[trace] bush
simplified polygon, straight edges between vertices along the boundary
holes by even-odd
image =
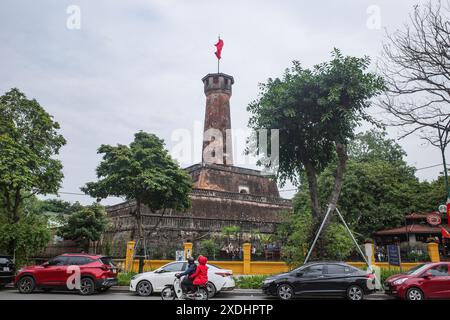
[[[207,257],[211,260],[215,260],[216,256],[219,251],[219,245],[215,243],[216,242],[212,239],[209,239],[201,241],[199,249],[199,254],[200,254]]]
[[[355,248],[355,245],[344,225],[337,223],[331,223],[326,230],[325,235],[325,242],[326,240],[325,250],[327,258],[331,260],[345,260],[352,252]]]
[[[236,287],[236,288],[243,289],[260,289],[262,285],[262,282],[269,276],[267,275],[253,275],[249,276],[245,276],[233,277],[235,281]]]
[[[118,285],[121,286],[129,286],[132,277],[138,273],[130,272],[128,273],[119,273],[118,276]]]

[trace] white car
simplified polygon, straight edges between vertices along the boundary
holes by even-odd
[[[133,276],[130,282],[130,290],[141,296],[148,296],[155,292],[161,292],[165,287],[167,285],[173,284],[175,278],[175,274],[182,272],[187,269],[187,261],[176,261],[165,265],[153,271],[139,274]],[[207,263],[208,271],[208,281],[207,286],[209,298],[214,296],[221,291],[228,291],[233,290],[235,286],[235,282],[232,276],[232,270],[222,269],[216,266]]]

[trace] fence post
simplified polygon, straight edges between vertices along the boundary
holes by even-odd
[[[243,273],[246,274],[250,274],[251,272],[251,244],[249,243],[244,243],[243,246]]]
[[[438,244],[433,242],[429,242],[431,243],[428,243],[428,252],[431,262],[440,262],[440,258]]]
[[[126,247],[126,251],[125,268],[125,272],[128,272],[133,271],[134,261],[132,261],[134,253],[135,246],[136,242],[134,241],[128,241]]]
[[[184,244],[184,258],[187,259],[192,256],[193,256],[193,252],[192,251],[193,247],[193,243],[187,242],[185,243]]]
[[[369,261],[371,266],[374,266],[375,264],[375,247],[374,243],[373,243],[368,242],[364,244],[365,250],[366,255],[368,260]]]

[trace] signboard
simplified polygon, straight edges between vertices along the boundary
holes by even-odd
[[[184,250],[177,250],[175,254],[176,259],[174,260],[179,261],[183,261],[184,259]]]
[[[426,217],[428,223],[433,226],[436,226],[441,224],[441,219],[440,214],[435,213],[431,213],[427,215],[427,219]]]
[[[390,265],[398,266],[402,266],[401,265],[400,249],[398,245],[389,245],[387,246],[388,256],[388,260]]]

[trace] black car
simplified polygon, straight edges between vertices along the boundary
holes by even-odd
[[[11,257],[9,256],[4,255],[0,255],[0,288],[8,284],[13,282],[15,273],[15,265],[13,262]]]
[[[371,294],[375,289],[375,276],[350,265],[339,262],[312,262],[304,265],[287,273],[277,275],[266,278],[262,285],[262,289],[265,294],[276,296],[283,300],[289,300],[296,296],[302,297],[329,296],[338,296],[347,298],[351,300],[362,300],[365,294]]]

